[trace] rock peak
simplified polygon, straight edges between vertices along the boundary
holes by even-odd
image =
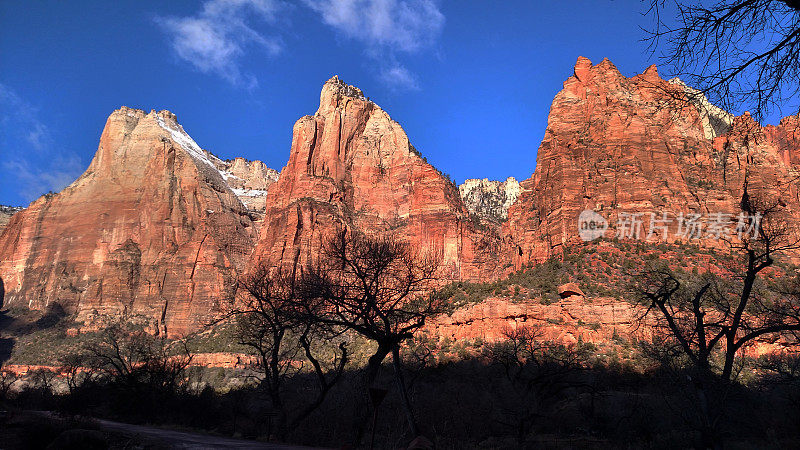
[[[359,99],[366,99],[361,89],[352,85],[350,85],[340,79],[338,75],[335,75],[326,81],[323,87],[323,95],[327,91],[347,97]]]
[[[479,218],[495,222],[503,222],[508,216],[508,210],[516,201],[520,193],[520,184],[514,177],[508,177],[504,182],[485,179],[468,179],[459,186],[459,192],[462,199],[469,212],[478,216]]]
[[[643,75],[647,78],[655,77],[657,78],[659,77],[658,72],[657,66],[655,64],[651,64],[643,73]]]
[[[576,62],[574,69],[574,75],[579,81],[584,82],[588,79],[592,66],[592,62],[587,57],[579,56]]]
[[[367,101],[363,93],[359,88],[348,84],[341,80],[337,75],[335,75],[324,83],[320,96],[320,104],[317,113],[323,115],[337,108],[343,102],[347,100],[354,100]]]

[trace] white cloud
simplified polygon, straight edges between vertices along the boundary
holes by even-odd
[[[258,83],[252,74],[241,73],[240,60],[247,46],[258,47],[271,56],[277,55],[284,48],[278,36],[267,36],[257,31],[248,24],[248,19],[252,17],[265,23],[274,23],[280,10],[285,6],[277,0],[209,0],[204,2],[201,10],[194,15],[186,17],[159,17],[155,20],[170,37],[172,49],[178,57],[190,63],[198,70],[204,73],[213,73],[238,86],[254,87]]]
[[[78,178],[85,168],[80,158],[72,152],[64,155],[55,155],[46,166],[42,167],[31,164],[28,160],[16,159],[3,162],[3,169],[13,174],[16,179],[19,193],[27,201],[31,201],[48,192],[59,192]]]
[[[38,119],[38,110],[5,85],[0,84],[0,152],[3,156],[0,167],[2,171],[2,178],[15,185],[17,191],[26,201],[30,201],[49,191],[58,192],[72,182],[84,171],[85,167],[79,156],[74,152],[57,149],[50,128]]]
[[[416,77],[404,67],[397,63],[397,53],[413,54],[433,46],[438,39],[444,26],[445,18],[439,9],[437,0],[303,0],[307,5],[321,15],[322,21],[347,37],[363,44],[369,56],[378,63],[381,79],[393,89],[418,89]]]
[[[0,122],[7,136],[11,133],[23,136],[36,150],[41,150],[52,143],[52,139],[48,127],[37,119],[38,112],[35,108],[18,96],[14,91],[0,83]]]
[[[26,138],[31,144],[34,148],[42,150],[51,141],[49,129],[38,121],[32,124],[32,128],[27,134]]]
[[[176,56],[203,73],[215,74],[237,86],[256,87],[256,77],[243,71],[241,62],[248,47],[257,47],[272,57],[283,50],[283,41],[274,29],[267,36],[253,25],[258,22],[275,25],[281,15],[292,8],[281,0],[205,0],[201,9],[192,15],[179,17],[157,17],[156,22],[170,38],[170,44]],[[444,28],[445,18],[439,8],[439,0],[301,0],[304,4],[317,13],[321,21],[346,37],[363,45],[366,54],[375,64],[379,77],[392,89],[418,89],[417,77],[397,61],[398,54],[411,55],[434,46]]]
[[[382,46],[392,50],[411,53],[432,45],[438,38],[444,25],[445,19],[434,0],[305,0],[306,4],[319,13],[325,23],[348,37],[361,41],[368,46]]]
[[[382,81],[391,88],[395,89],[418,90],[419,88],[416,78],[413,74],[404,67],[398,64],[382,67],[380,74]]]

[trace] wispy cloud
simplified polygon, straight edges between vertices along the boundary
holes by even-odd
[[[7,86],[0,83],[0,148],[4,156],[0,168],[3,174],[3,179],[16,184],[17,192],[26,201],[30,201],[49,191],[59,191],[76,179],[84,171],[84,165],[79,156],[71,151],[57,150],[50,128],[38,119],[38,110]]]
[[[257,78],[243,69],[244,56],[249,48],[258,48],[273,57],[284,50],[284,44],[275,25],[281,17],[292,11],[292,6],[280,0],[206,0],[198,11],[191,15],[178,17],[159,16],[154,20],[166,34],[175,55],[203,73],[215,74],[234,85],[251,88],[257,86]],[[364,47],[365,53],[377,68],[377,76],[393,90],[418,89],[417,77],[399,62],[400,57],[417,54],[436,45],[445,23],[445,18],[439,7],[439,0],[302,0],[303,4],[315,12],[321,21],[346,38],[356,41]]]
[[[31,105],[20,97],[16,92],[4,85],[0,83],[0,124],[4,130],[6,135],[20,135],[32,145],[37,150],[41,150],[52,142],[50,132],[47,126],[38,120],[38,111]]]
[[[156,22],[169,37],[172,48],[177,56],[202,72],[215,74],[235,85],[251,88],[257,86],[257,80],[253,75],[242,71],[240,60],[248,46],[260,48],[272,57],[283,50],[282,40],[277,36],[268,36],[255,30],[250,24],[253,20],[268,23],[275,23],[278,13],[286,7],[282,2],[275,0],[209,0],[204,2],[200,11],[193,15],[185,17],[157,17]]]
[[[445,18],[434,1],[430,0],[305,0],[306,4],[322,15],[323,22],[349,37],[358,40],[369,46],[382,46],[396,51],[415,52],[434,43],[444,26]]]
[[[347,37],[363,44],[368,55],[377,62],[381,79],[393,89],[417,89],[418,85],[415,76],[396,60],[399,53],[411,54],[419,52],[434,45],[440,36],[445,23],[445,18],[435,0],[303,0],[307,5],[321,15],[322,21]]]
[[[386,65],[381,69],[380,74],[381,80],[388,86],[393,89],[418,90],[419,86],[415,75],[413,74],[400,64],[396,63],[392,65]]]
[[[48,192],[58,192],[76,180],[86,168],[80,158],[75,154],[70,153],[65,155],[54,155],[45,167],[30,162],[22,159],[15,159],[3,162],[3,169],[16,176],[18,187],[18,192],[25,200],[29,202]]]

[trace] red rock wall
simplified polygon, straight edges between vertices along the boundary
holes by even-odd
[[[746,179],[750,193],[764,194],[781,203],[795,220],[800,209],[795,171],[800,158],[798,117],[785,118],[778,126],[760,127],[747,115],[733,119],[721,112],[702,109],[687,97],[690,90],[680,83],[661,80],[654,67],[635,77],[625,78],[607,59],[596,65],[581,57],[552,105],[547,130],[539,148],[535,175],[521,183],[521,193],[500,230],[478,228],[470,218],[456,186],[419,156],[400,125],[358,90],[334,78],[325,83],[316,115],[303,117],[295,123],[289,161],[273,185],[274,174],[259,162],[222,162],[197,147],[169,112],[150,113],[124,108],[110,115],[96,155],[88,171],[61,193],[41,198],[13,217],[0,236],[0,276],[4,281],[7,304],[43,309],[56,301],[88,323],[106,314],[143,314],[159,322],[159,329],[178,334],[197,329],[215,314],[216,303],[229,300],[236,276],[257,263],[296,269],[318,253],[321,242],[342,226],[364,231],[393,233],[424,250],[440,253],[449,279],[490,280],[528,263],[556,254],[577,237],[577,215],[584,209],[593,209],[614,221],[620,212],[736,212]],[[710,127],[710,118],[733,124],[729,133]]]
[[[479,233],[471,223],[456,186],[418,155],[400,125],[378,106],[367,100],[359,90],[334,77],[323,86],[318,110],[314,116],[305,116],[295,123],[289,162],[267,195],[266,218],[254,256],[254,263],[291,268],[301,266],[317,253],[322,241],[344,226],[364,231],[392,233],[416,245],[423,251],[432,251],[441,254],[449,279],[479,278],[494,270],[497,264],[483,264],[492,260],[490,247],[499,245],[498,237]]]
[[[238,269],[243,268],[255,243],[256,232],[245,208],[226,185],[219,171],[201,157],[192,156],[183,131],[168,111],[146,113],[123,107],[110,116],[101,137],[98,150],[88,170],[77,180],[58,194],[41,197],[13,218],[0,237],[0,274],[5,283],[6,305],[23,305],[37,310],[57,302],[91,326],[94,319],[107,315],[142,314],[158,322],[160,330],[178,334],[196,329],[210,319],[216,304],[229,298]]]
[[[646,237],[651,212],[738,213],[746,177],[750,195],[758,195],[786,205],[786,210],[795,221],[800,208],[795,171],[798,146],[797,118],[787,118],[777,127],[760,127],[747,115],[734,119],[730,133],[718,136],[709,127],[706,110],[695,105],[700,99],[688,96],[683,83],[662,81],[653,65],[640,75],[625,78],[608,59],[594,66],[586,58],[579,58],[572,76],[564,82],[564,88],[553,101],[544,138],[538,150],[536,171],[531,178],[521,183],[522,192],[517,202],[509,209],[509,218],[503,229],[509,253],[515,259],[515,267],[545,259],[578,238],[578,216],[583,209],[593,209],[614,223],[620,212],[645,212],[643,233]]]

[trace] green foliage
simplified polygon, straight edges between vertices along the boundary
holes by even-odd
[[[655,243],[601,239],[597,241],[567,247],[563,254],[552,257],[544,262],[524,267],[502,279],[485,283],[463,282],[454,282],[439,289],[436,293],[446,300],[448,314],[461,307],[481,302],[493,296],[504,297],[517,301],[537,301],[546,305],[559,301],[558,286],[568,282],[576,282],[587,296],[585,302],[590,303],[592,298],[603,297],[636,302],[629,289],[638,273],[644,266],[668,268],[677,274],[700,275],[711,267],[717,267],[723,272],[736,273],[736,259],[715,249],[701,247],[692,243]],[[792,265],[782,261],[778,273],[792,273]]]

